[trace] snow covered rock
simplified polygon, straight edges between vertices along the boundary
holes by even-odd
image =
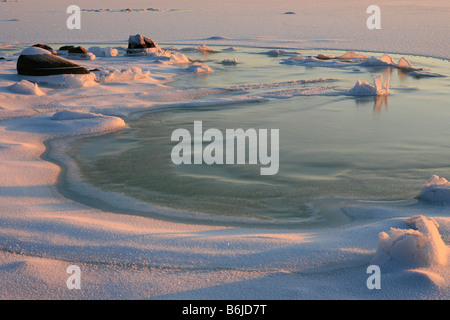
[[[221,64],[226,65],[237,65],[238,63],[237,59],[235,58],[231,59],[225,59],[220,62]]]
[[[55,54],[56,56],[57,53],[53,48],[45,44],[37,43],[39,44],[34,44],[33,47],[36,47],[44,49],[48,51],[52,54]]]
[[[132,56],[146,55],[147,53],[147,49],[154,48],[156,48],[156,44],[149,38],[143,36],[139,34],[135,34],[137,35],[130,35],[129,37],[128,48],[126,54]]]
[[[84,48],[80,46],[76,47],[70,48],[68,50],[68,54],[69,58],[74,59],[91,60],[95,59],[96,56],[93,53],[89,52]]]
[[[66,59],[52,54],[47,50],[37,47],[30,47],[23,50],[20,55],[17,61],[17,70],[19,74],[33,76],[43,76],[65,74],[89,74],[88,70]]]

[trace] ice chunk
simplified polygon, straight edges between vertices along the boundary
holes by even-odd
[[[120,81],[143,79],[150,77],[150,71],[143,72],[140,68],[136,67],[132,67],[134,68],[120,70],[111,68],[112,69],[104,70],[100,71],[98,75],[98,80],[100,83],[104,83]]]
[[[379,60],[386,63],[387,64],[391,65],[395,65],[395,63],[393,59],[390,55],[386,54],[384,54]]]
[[[382,74],[374,79],[374,85],[371,85],[366,81],[357,80],[357,81],[352,89],[348,90],[345,94],[350,95],[364,96],[365,95],[375,95],[380,96],[389,94],[390,90],[389,89],[389,75],[383,84],[383,79]]]
[[[98,57],[113,57],[118,55],[118,50],[110,47],[107,47],[103,48],[96,46],[88,48],[90,49],[87,50]]]
[[[384,54],[381,58],[371,57],[367,58],[367,60],[366,61],[361,63],[361,65],[368,66],[396,66],[396,64],[393,59],[392,57],[387,54]]]
[[[438,225],[433,219],[422,216],[416,216],[406,220],[407,224],[414,225],[415,229],[404,229],[392,228],[387,232],[381,232],[379,235],[379,241],[376,253],[371,262],[372,264],[382,265],[389,261],[393,260],[401,264],[425,266],[442,265],[447,265],[448,253],[448,249],[442,239],[438,229]]]
[[[404,69],[414,69],[410,62],[406,59],[403,56],[399,61],[398,66],[399,68]]]
[[[390,77],[388,76],[383,84],[382,80],[383,82],[383,79],[382,74],[374,79],[374,83],[376,92],[376,95],[387,95],[389,92],[389,83]]]
[[[349,51],[344,54],[336,58],[339,59],[366,59],[367,57],[363,55],[357,53],[353,51]]]
[[[446,179],[440,177],[434,174],[427,182],[423,187],[417,198],[428,201],[443,202],[450,202],[450,182]]]

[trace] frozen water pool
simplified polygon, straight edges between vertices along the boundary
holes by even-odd
[[[275,53],[269,49],[239,47],[232,50],[225,47],[210,47],[218,53],[184,52],[193,58],[201,60],[213,69],[213,73],[180,75],[170,86],[180,88],[239,88],[239,90],[223,90],[212,96],[200,98],[197,104],[180,102],[179,107],[131,116],[126,119],[129,128],[118,132],[76,141],[73,145],[71,155],[76,161],[85,180],[102,190],[116,192],[157,205],[196,214],[205,219],[244,220],[309,225],[336,225],[349,220],[339,209],[343,204],[362,203],[383,203],[407,205],[414,202],[422,186],[434,174],[441,176],[450,176],[449,77],[414,77],[394,67],[366,67],[350,65],[345,67],[325,67],[285,64],[285,60],[297,54],[294,49]],[[216,128],[223,132],[227,129],[279,129],[279,170],[276,175],[260,176],[261,165],[206,165],[175,165],[171,160],[171,150],[178,143],[171,141],[172,132],[181,127],[193,132],[194,121],[202,121],[203,129]],[[350,96],[335,94],[343,90],[351,89],[357,80],[372,82],[378,75],[389,76],[391,93],[387,96]],[[450,74],[448,61],[415,56],[405,56],[413,65],[444,75]],[[315,56],[320,53],[337,56],[346,53],[339,51],[301,51],[300,56]],[[334,80],[284,86],[286,81],[332,79]],[[244,102],[243,98],[265,97],[258,103]],[[398,61],[403,55],[392,54],[393,60]],[[237,64],[222,63],[236,58]],[[368,56],[383,54],[358,52]]]

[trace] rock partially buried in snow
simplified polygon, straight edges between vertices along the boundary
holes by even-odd
[[[131,35],[129,36],[128,47],[126,54],[130,56],[134,56],[145,55],[147,54],[147,49],[156,48],[156,44],[149,38],[143,36],[139,34],[135,34],[137,35]]]
[[[68,54],[69,58],[74,59],[91,60],[95,59],[96,56],[93,53],[89,52],[84,48],[80,46],[76,47],[70,48],[68,50]]]
[[[66,59],[54,55],[44,49],[36,47],[30,47],[23,50],[20,55],[17,62],[17,70],[20,75],[39,76],[44,76],[64,74],[89,74],[90,72],[86,69]]]
[[[226,65],[237,65],[238,63],[237,59],[235,58],[231,59],[225,59],[220,62],[221,64]]]
[[[9,90],[14,93],[20,94],[35,95],[40,96],[45,95],[45,93],[41,91],[37,84],[26,80],[21,81],[14,84],[9,87]]]

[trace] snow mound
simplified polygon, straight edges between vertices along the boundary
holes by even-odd
[[[344,93],[350,95],[362,96],[367,95],[375,95],[379,96],[384,95],[388,95],[390,91],[389,88],[389,76],[383,84],[383,79],[382,74],[374,79],[374,85],[370,84],[366,81],[357,80],[357,81],[353,88]]]
[[[407,219],[406,223],[415,229],[404,229],[392,228],[387,232],[381,232],[379,235],[379,241],[377,250],[371,262],[377,265],[383,265],[389,261],[393,260],[401,264],[424,266],[433,266],[437,265],[446,266],[448,258],[448,249],[442,239],[438,230],[439,226],[434,219],[425,217],[420,215]]]
[[[450,183],[447,179],[437,176],[438,175],[433,175],[422,188],[421,192],[418,196],[418,198],[423,200],[435,202],[450,202]]]
[[[200,73],[209,72],[213,72],[213,69],[212,69],[207,65],[199,63],[195,63],[193,64],[187,68],[185,70],[190,73]]]
[[[111,57],[118,56],[118,50],[110,47],[107,47],[103,48],[96,46],[88,48],[90,49],[87,50],[98,57]]]
[[[150,71],[143,72],[140,68],[136,67],[132,67],[134,68],[118,70],[120,69],[113,69],[103,70],[98,73],[98,81],[101,83],[115,82],[120,81],[124,81],[142,79],[148,78],[150,75]]]
[[[371,57],[367,58],[367,60],[366,61],[361,63],[361,65],[368,66],[396,66],[396,64],[391,56],[387,54],[384,54],[381,58]]]
[[[237,59],[235,58],[231,59],[225,59],[220,62],[221,64],[226,65],[237,65],[238,63]]]
[[[148,50],[147,52],[148,58],[161,62],[167,62],[171,64],[177,64],[188,63],[192,61],[185,55],[179,52],[172,50],[165,50],[159,47],[155,48],[146,49]]]
[[[24,55],[28,56],[33,55],[51,55],[51,52],[42,48],[33,46],[30,46],[22,51],[20,54],[20,55]]]
[[[9,86],[9,90],[14,93],[19,94],[34,95],[41,96],[46,94],[40,90],[37,83],[33,83],[29,81],[25,80],[21,80],[21,81]]]

